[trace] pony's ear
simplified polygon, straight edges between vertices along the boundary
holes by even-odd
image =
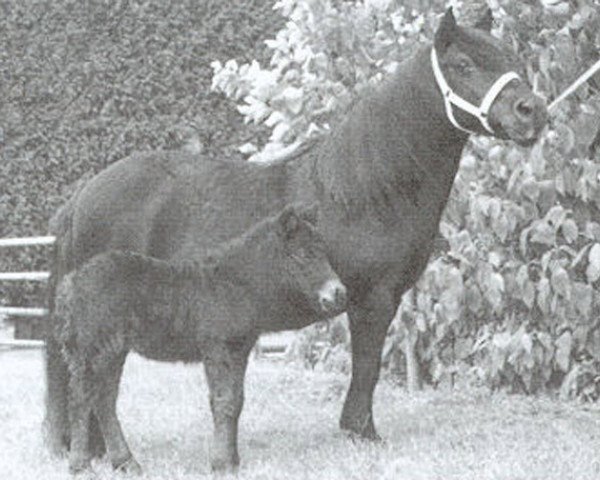
[[[434,48],[441,54],[443,54],[453,41],[458,27],[453,12],[452,7],[448,8],[441,21],[435,33],[434,40]]]
[[[314,204],[302,209],[300,213],[300,218],[305,221],[313,225],[316,225],[318,220],[319,208],[317,203]]]
[[[298,229],[301,221],[295,208],[291,206],[287,206],[280,215],[278,219],[278,224],[279,230],[282,235],[285,239],[288,239],[294,235]]]
[[[491,8],[487,8],[485,13],[481,16],[475,24],[474,27],[489,33],[491,31],[494,21],[493,13]]]

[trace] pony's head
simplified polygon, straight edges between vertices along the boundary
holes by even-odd
[[[525,146],[534,144],[547,121],[547,110],[544,101],[532,92],[526,81],[526,75],[524,67],[512,50],[489,33],[493,20],[489,11],[473,28],[458,26],[451,9],[447,10],[435,34],[430,60],[438,88],[443,97],[445,113],[455,128],[471,133],[482,133],[514,141]]]
[[[274,261],[270,262],[276,285],[276,290],[295,306],[303,311],[308,310],[322,317],[332,317],[345,311],[347,296],[346,288],[332,268],[327,257],[325,243],[315,226],[317,210],[313,208],[308,209],[296,206],[287,206],[275,219],[275,234],[277,238],[277,248],[272,252]]]

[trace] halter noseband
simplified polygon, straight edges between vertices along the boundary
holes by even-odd
[[[508,84],[514,80],[521,80],[520,75],[513,71],[506,73],[499,77],[486,93],[479,107],[476,106],[456,94],[449,85],[445,79],[440,67],[435,48],[432,45],[431,52],[431,62],[434,75],[438,86],[443,96],[446,114],[450,122],[458,129],[470,134],[475,132],[460,125],[456,119],[453,112],[453,105],[472,115],[477,118],[486,130],[492,134],[495,133],[489,124],[488,118],[489,110],[497,97]]]

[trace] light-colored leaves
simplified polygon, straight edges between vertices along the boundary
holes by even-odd
[[[558,266],[551,272],[551,282],[553,290],[559,295],[565,298],[566,301],[570,300],[571,294],[571,281],[565,269],[559,266]]]
[[[567,243],[573,243],[577,239],[578,235],[578,229],[577,225],[575,221],[571,219],[566,219],[561,226],[561,230],[564,237]]]
[[[591,248],[589,252],[588,259],[589,262],[586,270],[586,274],[588,282],[592,283],[596,281],[600,278],[600,244],[596,243]]]
[[[562,372],[568,372],[570,367],[570,362],[572,346],[573,341],[572,334],[569,330],[565,330],[555,341],[556,349],[555,360],[558,367]]]

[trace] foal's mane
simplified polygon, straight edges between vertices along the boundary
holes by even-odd
[[[259,221],[241,235],[225,242],[218,246],[204,250],[195,256],[175,259],[171,261],[148,256],[137,252],[129,251],[114,251],[109,253],[115,259],[115,263],[125,268],[125,275],[133,272],[142,273],[151,277],[160,276],[162,282],[172,283],[187,280],[197,280],[203,283],[211,281],[214,277],[215,271],[233,256],[250,247],[255,248],[263,244],[268,238],[270,233],[276,228],[280,213]],[[271,244],[268,251],[274,253]]]

